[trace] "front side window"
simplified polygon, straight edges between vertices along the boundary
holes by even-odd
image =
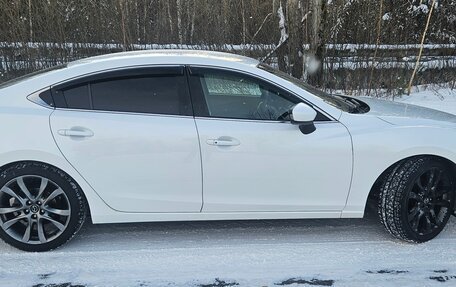
[[[261,81],[242,74],[215,70],[201,71],[197,76],[200,82],[202,91],[207,107],[208,116],[213,117],[258,120],[285,120],[289,119],[289,113],[292,107],[299,101]]]
[[[102,74],[87,78],[78,80],[73,83],[65,84],[65,86],[53,88],[52,95],[57,107],[63,108],[93,110],[108,111],[176,115],[192,115],[191,105],[186,78],[182,68],[175,70],[168,68],[162,69],[158,68],[143,70],[128,70],[121,72],[117,72]]]
[[[327,103],[343,111],[351,113],[367,113],[370,109],[368,105],[358,99],[350,98],[345,96],[339,95],[333,95],[329,94],[310,85],[301,80],[295,78],[277,69],[275,69],[263,63],[262,63],[258,65],[258,69],[259,68],[266,71],[287,81],[308,92],[309,93],[321,98]]]

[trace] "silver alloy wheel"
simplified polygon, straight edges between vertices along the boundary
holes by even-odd
[[[23,175],[15,178],[11,180],[0,189],[0,227],[10,236],[16,240],[29,244],[43,244],[51,241],[60,236],[65,230],[70,220],[71,210],[70,204],[68,198],[61,188],[54,182],[44,177],[35,175]]]

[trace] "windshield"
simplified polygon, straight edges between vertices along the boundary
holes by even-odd
[[[64,64],[62,65],[58,65],[48,68],[37,71],[18,77],[15,78],[0,84],[0,89],[8,87],[21,82],[32,78],[49,72],[52,71],[65,68],[68,65]]]
[[[290,82],[302,89],[314,95],[319,97],[329,104],[346,112],[356,113],[358,109],[356,101],[348,101],[345,97],[333,95],[329,94],[310,85],[304,82],[266,64],[262,63],[258,65],[258,69],[259,68],[277,76]]]

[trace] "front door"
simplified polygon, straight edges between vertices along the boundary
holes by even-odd
[[[293,106],[302,100],[263,81],[241,73],[205,68],[192,68],[191,80],[192,96],[196,102],[195,109],[199,114],[196,119],[201,145],[203,172],[203,195],[204,201],[203,212],[310,212],[341,211],[345,205],[349,190],[352,168],[352,154],[350,134],[342,124],[319,113],[315,122],[316,130],[310,134],[303,134],[297,125],[291,123],[288,113]]]

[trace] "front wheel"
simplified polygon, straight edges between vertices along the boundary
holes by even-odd
[[[54,249],[70,240],[80,228],[85,220],[86,210],[85,200],[79,187],[68,175],[56,168],[42,163],[32,162],[25,162],[16,164],[3,171],[0,175],[0,236],[7,243],[19,249],[27,251],[45,251]]]
[[[379,205],[379,216],[386,229],[395,237],[406,241],[418,243],[425,242],[434,238],[443,230],[453,212],[455,204],[455,183],[453,169],[444,162],[440,160],[430,157],[419,157],[405,160],[397,165],[386,178],[381,187]]]

